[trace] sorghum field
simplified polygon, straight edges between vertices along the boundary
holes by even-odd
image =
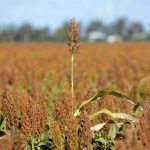
[[[71,75],[70,70],[71,62],[69,49],[67,44],[39,43],[21,44],[0,44],[0,109],[0,150],[44,150],[93,150],[109,150],[113,149],[120,150],[149,150],[150,148],[150,60],[150,43],[133,43],[103,44],[105,43],[94,44],[80,43],[80,47],[74,55],[74,97],[71,96],[71,88],[70,81]],[[80,104],[87,99],[91,101],[81,106]]]

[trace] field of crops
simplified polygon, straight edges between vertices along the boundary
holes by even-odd
[[[25,149],[30,150],[50,149],[61,150],[96,150],[100,149],[109,150],[113,149],[120,150],[146,150],[150,149],[150,101],[149,97],[150,93],[150,43],[123,43],[113,44],[97,43],[93,44],[81,43],[80,47],[74,56],[74,96],[72,100],[71,96],[70,79],[71,78],[70,69],[71,62],[69,49],[67,44],[40,43],[20,44],[13,44],[0,44],[0,99],[1,114],[0,123],[0,150],[21,150]],[[95,95],[97,97],[82,107],[80,107],[82,102],[89,99]],[[91,114],[98,112],[99,116]]]

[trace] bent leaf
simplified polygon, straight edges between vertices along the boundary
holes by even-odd
[[[122,119],[127,120],[133,122],[137,122],[137,119],[130,115],[125,113],[113,113],[109,110],[104,108],[104,109],[101,110],[89,116],[89,119],[92,120],[96,119],[100,116],[99,115],[103,114],[107,114],[108,115],[113,119]]]
[[[114,91],[98,91],[97,94],[96,94],[91,98],[82,102],[74,114],[74,118],[75,117],[79,116],[83,107],[84,106],[92,101],[98,100],[98,99],[103,97],[107,95],[111,95],[122,99],[119,100],[127,100],[125,101],[132,103],[130,104],[136,105],[130,98],[125,95],[122,94]]]

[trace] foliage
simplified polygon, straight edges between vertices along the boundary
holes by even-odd
[[[89,115],[89,120],[94,120],[98,118],[101,114],[105,114],[110,116],[111,117],[110,120],[107,121],[93,126],[91,129],[93,132],[93,138],[96,144],[98,141],[99,145],[100,146],[95,146],[103,149],[109,149],[113,147],[115,143],[115,139],[117,136],[120,130],[121,133],[122,131],[122,138],[123,136],[124,125],[128,123],[128,124],[132,124],[136,122],[138,122],[138,120],[131,115],[124,113],[114,113],[109,110],[105,108],[102,109],[91,115]],[[102,99],[99,99],[107,95],[113,95],[113,96],[121,98],[121,100],[124,100],[134,105],[134,107],[140,107],[140,106],[135,104],[134,102],[130,100],[130,98],[124,95],[114,91],[108,91],[110,92],[104,91],[98,91],[93,97],[87,100],[83,101],[77,110],[74,114],[75,117],[78,117],[82,111],[82,110],[84,106],[93,101],[100,100]],[[103,130],[102,128],[106,125],[108,124],[108,123],[112,125],[108,127],[108,132]]]

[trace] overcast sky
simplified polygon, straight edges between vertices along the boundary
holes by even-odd
[[[107,23],[109,23],[120,17],[124,16],[130,20],[131,21],[135,21],[137,20],[143,22],[146,27],[150,27],[150,0],[0,0],[0,25],[6,25],[11,23],[16,24],[20,24],[26,22],[33,23],[33,25],[38,26],[50,26],[51,28],[55,28],[61,25],[61,24],[64,20],[68,20],[74,17],[79,21],[81,21],[85,24],[91,20],[94,19],[100,19],[106,22]]]

